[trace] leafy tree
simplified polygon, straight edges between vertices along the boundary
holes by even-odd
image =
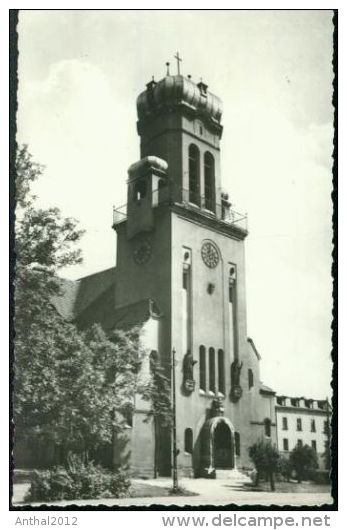
[[[260,476],[264,476],[268,479],[270,483],[271,491],[275,490],[274,474],[278,468],[278,464],[280,456],[278,452],[276,447],[269,442],[264,440],[259,440],[249,448],[249,455],[253,462],[255,466],[257,471],[257,475],[256,484],[258,484],[259,478]]]
[[[293,450],[290,455],[290,463],[292,467],[295,471],[299,483],[309,477],[310,473],[311,472],[318,468],[318,459],[316,451],[311,447],[307,445],[299,446],[297,445]]]
[[[139,379],[139,368],[145,353],[141,346],[140,330],[136,328],[128,331],[116,330],[107,335],[98,324],[85,331],[78,330],[74,324],[63,319],[58,313],[52,302],[53,298],[60,295],[60,283],[57,273],[61,267],[80,262],[80,252],[74,247],[82,235],[75,220],[63,218],[56,207],[45,210],[35,208],[35,197],[30,194],[30,184],[43,173],[43,167],[33,162],[26,145],[18,149],[17,159],[16,266],[15,297],[15,361],[14,416],[17,441],[26,434],[30,437],[41,434],[61,449],[61,460],[66,460],[70,452],[82,454],[85,460],[104,444],[109,444],[115,432],[121,432],[126,426],[126,413],[132,413],[134,404],[134,392],[142,391],[146,399],[151,400],[153,417],[163,420],[167,397],[165,382],[157,370],[152,384],[142,386]]]
[[[18,149],[16,159],[16,198],[17,202],[16,215],[15,251],[16,255],[15,286],[15,374],[14,397],[14,416],[17,435],[24,429],[38,433],[44,425],[50,426],[51,418],[55,417],[60,407],[63,390],[58,383],[58,374],[61,352],[59,348],[59,341],[74,350],[79,349],[72,346],[75,340],[81,347],[81,340],[73,326],[63,321],[52,305],[52,297],[60,293],[59,283],[56,276],[56,271],[63,266],[81,262],[80,251],[72,248],[72,244],[78,242],[82,234],[77,228],[77,221],[68,218],[64,219],[57,208],[45,209],[35,208],[35,198],[30,191],[30,185],[43,173],[43,167],[33,161],[26,145]]]

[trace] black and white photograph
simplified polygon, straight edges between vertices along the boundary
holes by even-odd
[[[11,509],[138,509],[144,508],[251,509],[270,507],[333,509],[337,458],[337,434],[333,305],[334,237],[334,146],[336,106],[334,102],[334,41],[337,29],[337,12],[332,9],[158,10],[21,9],[12,12],[12,68],[16,77],[12,177],[13,264],[12,303],[12,394]]]

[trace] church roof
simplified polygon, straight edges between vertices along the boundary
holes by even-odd
[[[260,354],[257,349],[252,338],[248,337],[247,340],[251,347],[251,349],[259,361],[261,360],[261,358]]]
[[[61,316],[66,319],[72,321],[76,321],[79,326],[83,328],[94,323],[100,323],[104,329],[109,330],[116,328],[128,329],[136,325],[141,325],[151,317],[158,318],[162,316],[160,310],[155,302],[151,299],[147,298],[128,305],[116,308],[115,292],[116,268],[114,267],[79,279],[75,281],[60,278],[61,295],[53,298],[52,302]]]
[[[137,103],[137,112],[139,121],[143,120],[161,111],[162,109],[183,106],[207,118],[219,126],[222,114],[222,103],[220,98],[208,91],[207,86],[202,81],[198,84],[194,83],[191,79],[182,75],[168,75],[158,82],[153,81],[147,84],[147,89],[138,96]]]
[[[275,395],[276,393],[273,389],[266,385],[262,382],[260,382],[260,392],[263,393],[267,394],[271,394]]]
[[[73,320],[95,301],[99,297],[115,285],[115,276],[116,268],[114,267],[81,278],[77,280],[71,280],[60,278],[59,281],[62,294],[53,298],[52,302],[61,316],[68,320]]]

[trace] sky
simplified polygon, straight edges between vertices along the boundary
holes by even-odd
[[[34,189],[41,207],[58,206],[64,215],[77,218],[86,232],[81,244],[85,263],[62,271],[65,277],[77,278],[115,265],[115,236],[112,228],[112,206],[125,204],[127,168],[139,158],[139,138],[136,131],[136,98],[153,75],[157,81],[166,74],[165,62],[170,61],[172,74],[176,71],[174,56],[177,50],[183,58],[180,71],[197,82],[202,78],[211,91],[222,99],[224,110],[222,120],[224,128],[221,146],[221,178],[236,210],[248,213],[250,233],[246,240],[246,274],[248,331],[262,356],[261,379],[279,393],[324,399],[331,394],[331,320],[332,300],[331,271],[332,231],[331,215],[333,111],[332,103],[332,11],[41,11],[20,11],[19,22],[19,80],[17,126],[17,142],[28,144],[35,159],[47,167]]]

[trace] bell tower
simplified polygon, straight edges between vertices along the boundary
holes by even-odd
[[[125,210],[115,209],[113,226],[117,233],[116,311],[121,309],[124,315],[135,314],[143,300],[152,300],[160,314],[159,324],[150,335],[152,346],[170,377],[171,351],[175,348],[177,362],[176,377],[177,442],[180,452],[177,465],[186,475],[213,476],[217,467],[235,467],[248,464],[248,447],[261,435],[262,425],[258,408],[260,387],[258,359],[250,348],[247,340],[244,241],[247,235],[247,217],[232,210],[227,194],[221,192],[220,156],[222,101],[209,91],[207,84],[201,80],[197,83],[180,73],[180,59],[177,53],[177,74],[171,76],[168,63],[166,76],[158,82],[152,79],[137,99],[137,131],[140,137],[140,160],[129,167],[128,174],[128,198]],[[171,451],[169,434],[166,428],[155,458],[161,472],[170,473]],[[141,421],[134,422],[133,432],[139,465],[151,435]]]
[[[168,177],[171,188],[171,195],[174,200],[189,203],[215,214],[218,218],[222,218],[220,171],[220,141],[223,129],[221,124],[222,104],[220,99],[208,91],[208,87],[202,80],[197,84],[192,81],[191,76],[186,77],[180,74],[179,61],[181,60],[177,53],[178,69],[177,75],[170,75],[168,62],[166,76],[158,82],[153,80],[147,84],[145,91],[140,94],[137,100],[138,123],[137,128],[141,141],[141,158],[154,155],[168,162]]]

